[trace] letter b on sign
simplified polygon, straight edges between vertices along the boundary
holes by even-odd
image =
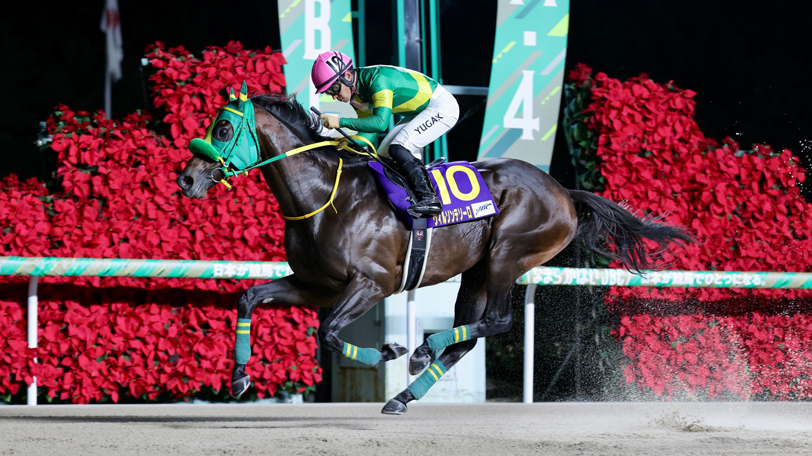
[[[329,0],[305,0],[304,12],[305,28],[305,44],[304,59],[316,59],[320,53],[329,51],[331,47],[331,30],[329,24],[331,10]],[[318,43],[316,37],[316,32],[318,32]],[[317,8],[320,15],[316,16]]]

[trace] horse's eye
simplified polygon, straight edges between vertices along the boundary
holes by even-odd
[[[220,121],[215,127],[213,131],[213,137],[218,140],[225,142],[230,140],[233,134],[231,126],[227,121]]]

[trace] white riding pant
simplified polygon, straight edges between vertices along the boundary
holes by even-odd
[[[410,117],[404,117],[384,138],[378,148],[378,155],[389,157],[388,149],[390,144],[397,144],[402,146],[422,161],[422,149],[450,130],[456,123],[459,117],[459,107],[455,97],[439,84],[432,95],[428,105],[417,115]]]

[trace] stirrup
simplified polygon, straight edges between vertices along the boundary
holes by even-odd
[[[409,208],[409,212],[418,214],[422,216],[433,216],[438,214],[442,212],[442,206],[438,199],[435,201],[419,201],[415,203]]]
[[[444,163],[446,160],[446,158],[445,157],[441,157],[434,160],[427,165],[426,168],[429,168],[437,166]]]

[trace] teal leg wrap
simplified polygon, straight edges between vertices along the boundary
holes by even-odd
[[[428,391],[447,371],[444,365],[438,359],[426,369],[423,374],[408,387],[415,399],[421,399]]]
[[[379,362],[381,358],[381,354],[378,350],[370,348],[360,348],[345,342],[342,354],[346,357],[354,360],[368,366],[373,366]]]
[[[249,319],[238,318],[235,346],[235,363],[240,364],[246,364],[250,358],[251,354],[250,335],[250,324],[251,320]]]
[[[456,327],[444,332],[433,334],[426,339],[431,352],[437,352],[451,345],[472,339],[469,325],[463,325],[465,326]]]

